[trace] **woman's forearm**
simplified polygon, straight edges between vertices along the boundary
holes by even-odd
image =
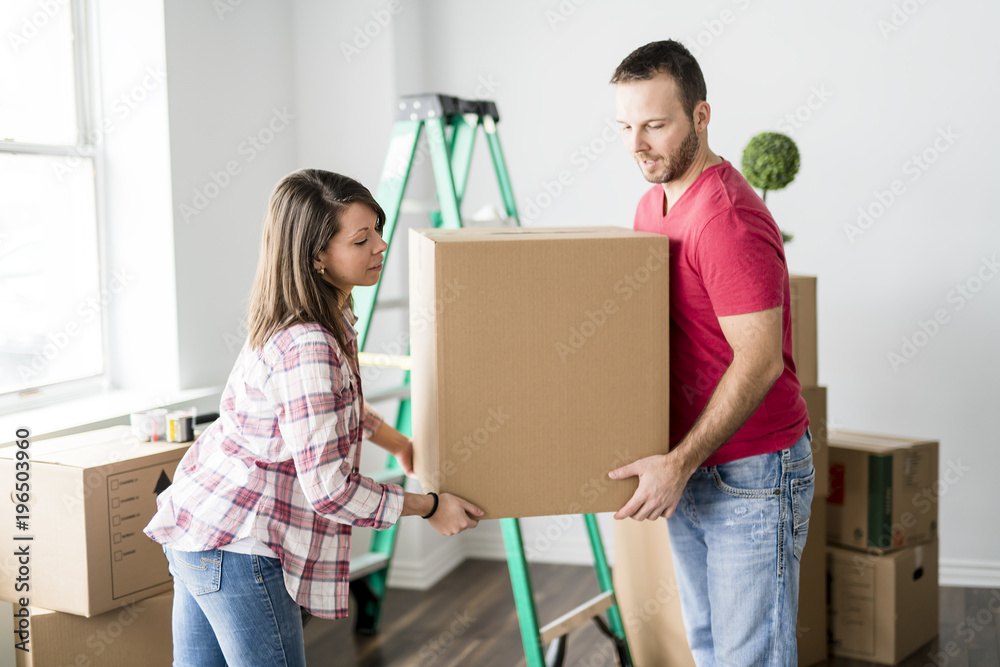
[[[404,450],[410,443],[411,439],[394,428],[383,422],[369,440],[384,449],[390,454],[395,455]]]
[[[412,516],[414,515],[423,517],[430,513],[434,505],[434,501],[433,497],[429,495],[404,492],[404,501],[401,516]]]

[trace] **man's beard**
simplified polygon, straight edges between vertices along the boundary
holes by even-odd
[[[661,171],[653,173],[642,172],[648,182],[662,184],[667,183],[683,175],[692,164],[699,148],[699,140],[692,124],[690,132],[676,152],[670,155]]]

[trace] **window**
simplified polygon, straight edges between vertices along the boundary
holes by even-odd
[[[108,296],[102,288],[97,200],[100,137],[93,131],[87,32],[87,5],[85,0],[5,0],[0,7],[0,146],[0,338],[0,407],[44,387],[54,388],[89,378],[101,378],[105,372],[105,308]]]

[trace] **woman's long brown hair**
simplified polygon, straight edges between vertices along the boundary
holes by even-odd
[[[280,330],[296,324],[316,322],[334,335],[346,355],[348,337],[340,303],[346,295],[316,272],[312,263],[339,230],[341,213],[350,203],[362,203],[373,209],[377,216],[377,229],[380,233],[385,220],[385,214],[368,189],[350,177],[315,169],[304,169],[288,175],[279,182],[272,193],[263,229],[257,270],[249,304],[248,321],[250,347],[260,350],[270,337]],[[349,295],[343,307],[353,309],[353,300]]]

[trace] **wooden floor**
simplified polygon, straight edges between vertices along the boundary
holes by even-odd
[[[505,561],[467,561],[428,591],[389,590],[380,633],[373,638],[353,634],[353,617],[339,622],[312,618],[304,628],[308,667],[348,666],[367,667],[511,667],[525,664],[507,568]],[[904,667],[1000,667],[1000,615],[991,612],[991,596],[1000,594],[990,589],[941,588],[940,636],[900,663]],[[598,591],[592,567],[533,564],[531,570],[539,614],[543,624],[586,600]],[[609,667],[617,664],[610,643],[592,623],[570,634],[565,667]],[[870,663],[834,657],[827,663],[832,667],[867,667]]]

